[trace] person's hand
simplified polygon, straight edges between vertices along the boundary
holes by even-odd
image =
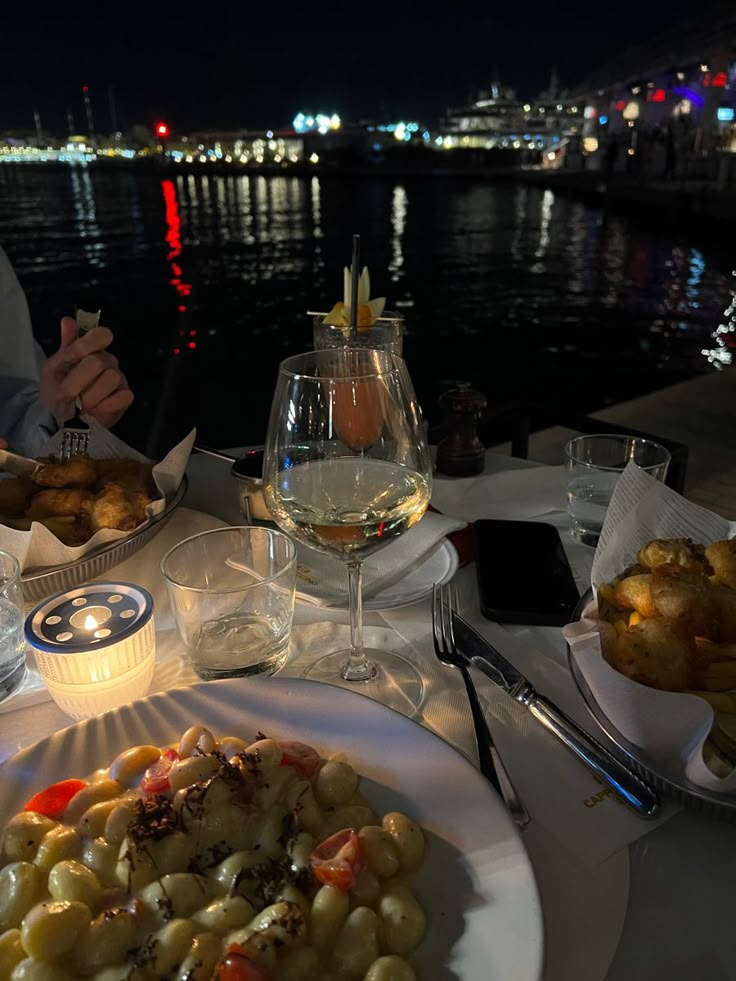
[[[78,339],[76,321],[69,316],[61,319],[61,340],[59,350],[47,360],[42,370],[41,385],[41,400],[54,416],[60,426],[74,416],[76,398],[81,397],[82,415],[92,418],[105,427],[114,425],[133,401],[133,395],[115,357],[107,350],[114,337],[107,327],[98,327]]]

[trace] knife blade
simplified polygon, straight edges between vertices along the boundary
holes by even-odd
[[[43,468],[43,464],[35,460],[18,455],[6,450],[0,449],[0,470],[21,477],[27,477],[34,479],[40,472]]]
[[[661,806],[657,793],[617,757],[550,701],[540,694],[522,673],[505,658],[503,654],[459,615],[455,614],[453,624],[457,648],[470,664],[481,671],[505,692],[528,709],[536,719],[613,791],[617,798],[643,818],[657,817]]]

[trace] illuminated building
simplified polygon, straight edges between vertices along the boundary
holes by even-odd
[[[240,130],[236,131],[195,132],[167,141],[167,152],[176,163],[219,164],[234,164],[258,166],[286,166],[304,161],[304,138],[292,132],[258,131]]]
[[[617,140],[628,146],[630,155],[638,155],[637,142],[644,136],[658,137],[663,144],[672,139],[677,145],[679,173],[708,177],[707,161],[715,155],[736,152],[736,7],[723,3],[720,9],[708,8],[707,13],[697,12],[684,22],[670,22],[663,32],[646,43],[637,45],[598,69],[575,90],[575,96],[584,100],[592,115],[585,121],[584,136],[608,141]],[[722,163],[736,178],[736,160]]]
[[[441,121],[440,132],[434,143],[439,149],[500,149],[540,151],[560,142],[566,135],[580,131],[582,103],[557,94],[554,80],[547,91],[535,100],[523,101],[517,98],[514,91],[494,83],[488,93],[483,93],[469,106],[449,109]]]
[[[330,114],[322,113],[312,113],[300,111],[295,116],[292,124],[295,132],[301,134],[312,132],[316,132],[322,135],[326,135],[329,132],[337,130],[341,127],[341,118],[335,113]]]

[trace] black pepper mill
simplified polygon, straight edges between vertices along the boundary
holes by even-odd
[[[485,460],[485,449],[477,434],[477,425],[481,414],[487,404],[486,398],[478,391],[471,388],[469,383],[461,382],[453,389],[440,396],[439,403],[446,414],[448,433],[438,444],[436,465],[439,472],[453,476],[470,476],[483,472]]]

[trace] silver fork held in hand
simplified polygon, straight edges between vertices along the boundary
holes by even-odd
[[[87,423],[81,417],[82,410],[81,397],[76,397],[75,402],[75,416],[65,424],[62,431],[61,462],[67,462],[74,456],[87,454],[89,446],[89,431]],[[92,313],[76,308],[77,333],[79,338],[99,326],[100,310]]]

